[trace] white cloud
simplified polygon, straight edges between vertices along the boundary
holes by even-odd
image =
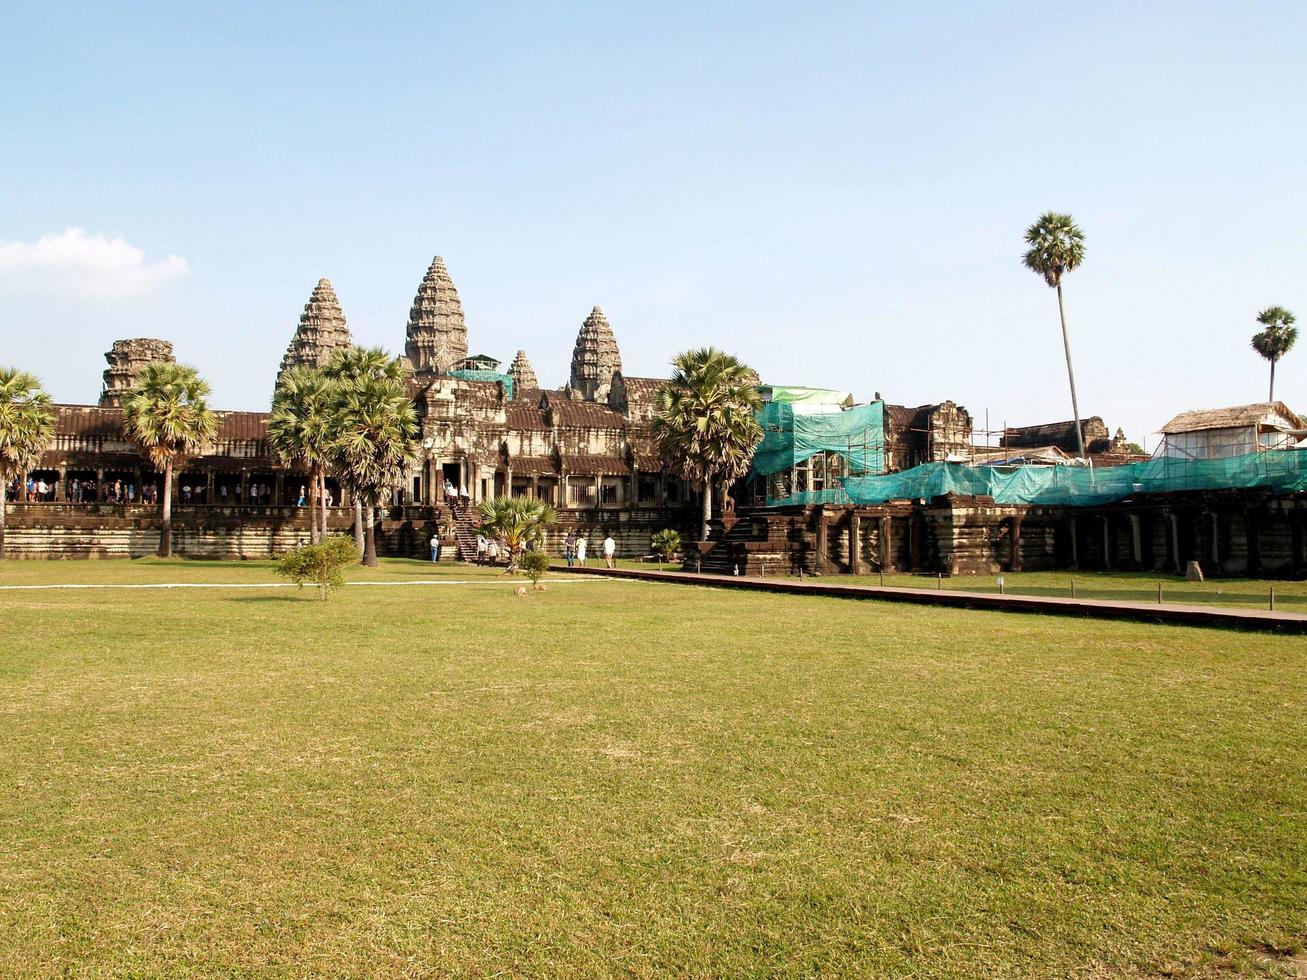
[[[103,235],[89,236],[81,228],[71,228],[59,234],[45,234],[34,242],[0,241],[0,290],[7,292],[45,292],[70,293],[97,298],[111,298],[137,296],[153,291],[188,273],[189,265],[183,257],[172,255],[148,264],[142,250],[119,238],[111,239]]]

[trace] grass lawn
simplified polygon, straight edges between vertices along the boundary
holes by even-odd
[[[462,566],[393,561],[357,579],[471,581],[465,585],[347,588],[326,604],[288,589],[0,591],[0,975],[78,974],[833,974],[943,976],[1295,975],[1307,930],[1307,638],[917,607],[584,578],[518,599],[515,580]],[[142,562],[8,563],[0,583],[273,581],[267,564]]]

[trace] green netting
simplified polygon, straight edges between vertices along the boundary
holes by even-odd
[[[513,381],[510,375],[494,371],[473,369],[456,369],[448,372],[449,376],[458,379],[473,381],[482,381],[501,382],[505,387],[505,395],[510,401],[513,396]]]
[[[772,401],[765,403],[757,417],[763,431],[763,438],[753,457],[753,474],[765,476],[786,471],[820,452],[833,452],[847,460],[849,473],[878,473],[884,470],[883,403],[878,401],[837,412],[817,414],[798,414],[791,403]]]
[[[851,503],[876,504],[891,500],[926,499],[948,493],[991,496],[1000,503],[1079,506],[1098,505],[1140,494],[1222,489],[1267,488],[1276,492],[1307,491],[1307,451],[1273,450],[1224,459],[1200,460],[1165,457],[1114,467],[1092,468],[1064,466],[976,467],[953,463],[928,463],[899,473],[845,478],[842,482]]]

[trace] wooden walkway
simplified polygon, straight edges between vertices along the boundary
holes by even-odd
[[[1307,634],[1307,614],[1302,613],[1203,605],[1137,602],[987,593],[940,589],[921,589],[842,583],[832,577],[807,578],[802,580],[704,574],[624,568],[614,569],[553,565],[550,571],[645,581],[853,599],[874,600],[960,608],[1059,615],[1183,625]]]

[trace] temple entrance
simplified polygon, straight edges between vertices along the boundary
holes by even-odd
[[[461,464],[454,462],[448,462],[441,465],[442,485],[440,494],[444,495],[444,484],[452,486],[457,491],[462,482],[461,471]]]

